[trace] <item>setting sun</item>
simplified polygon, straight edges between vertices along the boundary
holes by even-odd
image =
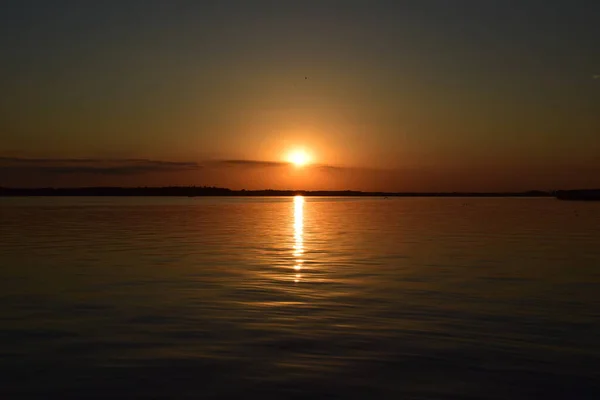
[[[291,152],[288,157],[288,161],[298,167],[303,166],[309,163],[310,161],[310,157],[305,151],[301,150],[296,150],[292,152]]]

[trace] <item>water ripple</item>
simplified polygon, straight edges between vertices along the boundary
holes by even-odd
[[[96,395],[144,398],[236,398],[250,394],[267,398],[303,397],[334,398],[523,398],[600,398],[597,377],[600,373],[600,245],[600,207],[590,204],[570,204],[549,199],[472,199],[466,208],[462,199],[238,199],[192,199],[28,199],[21,201],[0,199],[0,393],[4,398]],[[581,217],[573,218],[574,207]]]

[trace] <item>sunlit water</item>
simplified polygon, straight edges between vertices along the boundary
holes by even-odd
[[[561,202],[553,199],[313,198],[0,198],[0,397],[75,398],[353,398],[456,399],[600,398],[600,203]]]

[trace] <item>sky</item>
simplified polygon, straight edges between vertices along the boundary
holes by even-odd
[[[366,0],[272,1],[220,0],[186,1],[180,0],[64,1],[4,0],[0,6],[0,186],[97,186],[211,185],[239,189],[294,189],[420,191],[490,191],[600,187],[600,2],[593,0]],[[299,149],[310,155],[312,163],[301,168],[286,163],[289,152]]]

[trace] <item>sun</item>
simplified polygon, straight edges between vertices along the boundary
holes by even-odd
[[[311,159],[309,155],[306,151],[302,150],[297,150],[290,152],[287,158],[288,162],[298,167],[301,167],[307,165],[311,160]]]

